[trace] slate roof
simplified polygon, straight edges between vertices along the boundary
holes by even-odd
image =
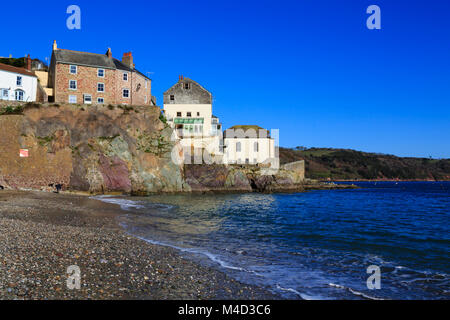
[[[60,63],[81,65],[95,67],[114,69],[116,68],[112,60],[108,58],[105,54],[99,54],[75,51],[63,49],[54,50],[54,54],[56,62]]]
[[[167,94],[181,82],[186,83],[186,82],[195,84],[196,85],[200,88],[206,92],[210,95],[211,95],[211,92],[209,91],[197,82],[187,77],[183,77],[183,79],[179,79],[179,81],[169,88],[169,89],[164,92],[165,96]]]
[[[259,126],[255,125],[236,125],[226,130],[225,130],[223,134],[224,138],[257,138],[255,137],[262,138],[270,138],[270,132],[267,130]],[[243,134],[243,136],[240,135]]]
[[[84,52],[68,50],[66,49],[57,49],[53,51],[56,63],[71,64],[85,66],[102,68],[109,69],[115,69],[127,71],[131,71],[136,72],[145,78],[150,79],[145,75],[136,69],[131,68],[120,61],[114,58],[110,59],[106,54],[100,54]]]
[[[24,68],[20,68],[5,64],[1,63],[0,64],[0,70],[21,74],[29,76],[36,77],[35,73]]]

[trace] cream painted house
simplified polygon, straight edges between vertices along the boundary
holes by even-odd
[[[220,149],[222,132],[219,120],[212,112],[212,94],[196,82],[190,79],[180,76],[179,81],[164,93],[163,110],[166,118],[168,122],[175,130],[176,139],[180,139],[181,144],[186,154],[204,154],[205,151],[209,154],[216,157],[214,161],[217,162],[220,157],[220,163],[223,155]]]
[[[223,136],[224,146],[224,163],[229,164],[249,164],[254,165],[266,163],[266,164],[273,163],[276,157],[275,148],[275,142],[273,138],[271,138],[269,131],[258,126],[254,125],[238,125],[230,128],[225,131]]]

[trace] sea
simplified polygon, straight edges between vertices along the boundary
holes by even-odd
[[[175,248],[186,258],[221,271],[241,282],[264,287],[286,299],[326,300],[331,299],[450,299],[450,182],[354,182],[360,189],[321,190],[298,193],[263,194],[259,193],[229,194],[197,194],[156,195],[147,197],[131,197],[101,196],[96,198],[105,202],[119,204],[124,211],[124,215],[120,217],[121,226],[130,234],[153,244]]]

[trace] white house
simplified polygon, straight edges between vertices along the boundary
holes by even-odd
[[[20,101],[29,102],[36,101],[37,85],[37,76],[31,70],[31,60],[28,55],[27,62],[27,66],[30,68],[20,68],[0,63],[0,100]]]
[[[212,94],[196,82],[188,78],[180,76],[179,81],[164,93],[163,110],[168,123],[175,129],[176,138],[180,139],[180,141],[186,153],[193,155],[206,153],[221,158],[223,153],[220,150],[220,145],[222,132],[219,120],[212,112]]]
[[[224,143],[224,163],[231,164],[250,164],[255,165],[265,163],[272,163],[276,157],[275,150],[275,143],[273,138],[271,138],[269,131],[258,126],[254,125],[237,125],[226,130],[223,137]]]

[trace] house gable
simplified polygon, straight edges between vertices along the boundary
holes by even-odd
[[[179,81],[164,93],[164,104],[212,104],[212,97],[211,93],[196,82],[188,78],[180,77]]]

